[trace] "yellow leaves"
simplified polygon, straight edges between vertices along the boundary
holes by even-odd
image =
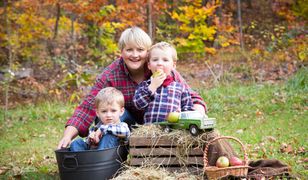
[[[187,40],[184,38],[176,38],[175,41],[181,46],[186,46],[187,44]]]
[[[216,33],[216,26],[208,26],[207,21],[208,17],[214,14],[215,10],[218,6],[214,4],[210,3],[206,6],[202,6],[202,1],[195,1],[191,2],[189,1],[185,1],[190,5],[185,5],[178,7],[178,11],[173,11],[171,15],[172,19],[173,19],[179,22],[179,29],[184,36],[182,36],[182,39],[178,39],[177,41],[180,45],[179,49],[184,52],[192,52],[203,53],[206,51],[211,54],[217,53],[215,49],[206,49],[204,42],[207,41],[213,41]]]
[[[193,29],[193,28],[188,26],[187,24],[184,24],[180,26],[180,30],[181,30],[186,33],[188,32],[188,33],[194,30]]]
[[[297,53],[298,57],[301,61],[308,61],[308,45],[305,43],[301,44],[298,45],[296,51],[297,49]]]
[[[215,48],[211,48],[205,47],[204,49],[206,53],[208,53],[212,55],[215,55],[217,52]]]
[[[230,44],[229,40],[225,37],[221,35],[219,35],[217,39],[219,43],[222,47],[226,47],[230,45]]]

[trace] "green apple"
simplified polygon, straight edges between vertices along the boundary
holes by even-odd
[[[155,71],[152,76],[153,77],[157,77],[164,73],[163,70],[159,69],[160,70]]]
[[[224,168],[229,166],[229,159],[228,158],[224,156],[220,156],[217,160],[216,162],[216,166],[220,168]]]
[[[156,77],[159,76],[160,72],[161,71],[157,71],[153,73],[152,77]]]
[[[167,121],[170,123],[174,123],[178,122],[180,113],[178,112],[170,112],[167,117]]]

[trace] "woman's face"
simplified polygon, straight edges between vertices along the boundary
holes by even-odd
[[[125,63],[130,71],[142,70],[143,71],[147,56],[147,49],[143,47],[140,47],[132,43],[131,44],[127,44],[123,49],[121,53]]]

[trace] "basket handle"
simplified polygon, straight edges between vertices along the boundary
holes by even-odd
[[[220,139],[230,139],[234,140],[240,144],[241,146],[241,148],[244,153],[244,164],[247,165],[248,165],[248,157],[245,147],[240,140],[234,137],[230,136],[221,136],[217,137],[209,141],[206,146],[204,152],[204,168],[208,166],[208,159],[207,157],[209,145],[214,142]]]
[[[76,157],[76,154],[72,154],[74,155],[64,155],[64,157],[62,161],[62,166],[63,168],[72,170],[77,169],[79,165]],[[73,159],[75,162],[75,167],[69,167],[65,165],[65,161],[69,159]]]

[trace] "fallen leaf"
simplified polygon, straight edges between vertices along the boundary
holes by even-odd
[[[292,153],[293,151],[293,149],[291,145],[284,143],[282,143],[280,147],[280,152],[283,153]]]
[[[2,166],[4,167],[0,167],[0,175],[4,175],[10,168],[8,167]]]
[[[271,142],[276,142],[277,141],[275,137],[271,136],[268,136],[266,137],[268,141],[269,140]]]
[[[257,116],[261,116],[263,113],[261,111],[257,110],[256,113]]]
[[[242,134],[244,130],[242,129],[240,129],[236,131],[236,133],[241,134]]]
[[[304,147],[299,147],[297,151],[298,154],[305,153],[306,152]]]

